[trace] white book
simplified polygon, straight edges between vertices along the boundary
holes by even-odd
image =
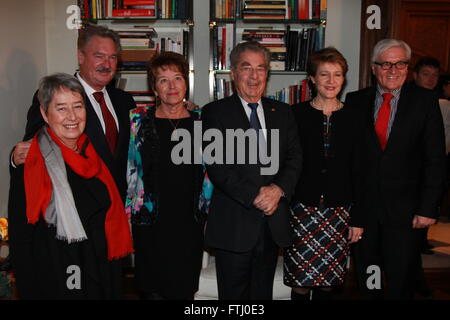
[[[221,1],[223,0],[216,0],[215,3],[215,10],[216,18],[218,19],[222,18],[221,15]]]
[[[226,68],[227,70],[231,69],[230,63],[230,59],[229,57],[231,52],[234,47],[234,24],[226,24]]]
[[[288,19],[289,19],[289,11],[290,11],[288,3],[289,0],[285,0],[285,9],[286,7],[285,14],[285,18]]]
[[[309,0],[309,8],[308,19],[312,19],[313,13],[312,14],[313,10],[313,0]]]
[[[270,70],[285,70],[285,61],[270,61]]]
[[[164,0],[161,1],[162,5],[161,12],[161,16],[162,18],[166,18],[166,1]]]
[[[220,53],[222,52],[222,40],[223,42],[222,32],[223,26],[219,26],[218,29],[218,46],[218,61],[219,69],[221,69],[222,70],[226,68],[222,65],[222,56],[220,55],[219,54]]]

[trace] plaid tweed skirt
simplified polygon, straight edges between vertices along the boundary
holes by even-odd
[[[349,218],[349,212],[350,206],[346,207],[327,208],[307,207],[300,203],[291,208],[291,225],[294,231],[294,244],[290,247],[286,248],[284,252],[284,282],[287,286],[294,287],[314,287],[333,286],[342,284],[345,276],[347,259],[349,252],[349,246],[347,238],[348,234]]]

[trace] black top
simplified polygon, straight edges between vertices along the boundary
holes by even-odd
[[[156,118],[154,122],[159,139],[159,154],[155,155],[158,171],[156,175],[158,190],[158,206],[157,217],[152,225],[134,225],[133,230],[136,252],[135,261],[137,282],[140,290],[147,293],[156,293],[168,299],[178,299],[191,298],[197,290],[203,249],[203,230],[193,211],[198,202],[198,191],[195,185],[198,179],[198,173],[201,168],[201,164],[173,164],[171,156],[173,147],[181,142],[170,140],[174,125],[178,128],[187,129],[191,134],[191,159],[191,163],[193,163],[193,131],[194,119],[190,117],[176,120]],[[143,153],[150,152],[144,146]]]
[[[101,181],[95,178],[89,179],[82,178],[73,172],[70,167],[66,166],[68,181],[72,191],[76,207],[88,239],[84,241],[69,244],[65,241],[55,239],[57,228],[48,226],[42,218],[35,225],[27,224],[25,195],[24,188],[24,166],[20,165],[13,173],[11,180],[8,209],[9,213],[10,243],[11,258],[13,269],[16,273],[18,294],[21,299],[122,299],[121,284],[122,280],[120,260],[108,261],[107,252],[107,244],[105,232],[105,217],[110,205],[110,201],[106,187]],[[69,288],[67,284],[77,285],[75,278],[80,274],[80,288]],[[71,266],[79,267],[79,272],[73,270]]]
[[[325,207],[347,206],[355,202],[355,185],[357,181],[360,163],[358,159],[359,155],[357,144],[357,132],[356,119],[351,109],[345,107],[332,113],[329,119],[329,148],[325,148],[326,144],[324,130],[327,119],[322,112],[312,107],[309,101],[301,103],[292,106],[294,114],[298,127],[299,136],[303,151],[303,167],[293,197],[293,202],[300,202],[307,206],[319,206],[322,194]],[[350,224],[354,226],[360,226],[362,222],[352,213]]]

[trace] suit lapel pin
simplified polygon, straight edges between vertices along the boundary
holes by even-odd
[[[273,112],[277,110],[274,108],[271,109],[272,113]]]

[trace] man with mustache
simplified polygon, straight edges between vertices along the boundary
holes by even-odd
[[[301,169],[301,150],[295,121],[291,108],[286,104],[262,97],[266,88],[270,59],[270,52],[255,40],[238,44],[230,53],[231,75],[235,88],[235,93],[231,96],[209,104],[202,109],[203,128],[219,130],[224,138],[228,130],[260,133],[258,140],[254,135],[254,142],[245,141],[245,146],[235,146],[235,141],[222,141],[226,147],[223,157],[227,163],[207,163],[207,172],[214,188],[209,211],[205,237],[205,245],[215,249],[215,254],[219,299],[224,300],[272,299],[273,282],[278,254],[278,248],[291,245],[293,232],[289,224],[288,201],[294,190]],[[279,168],[277,172],[266,175],[262,173],[263,164],[259,161],[253,165],[249,159],[249,152],[256,152],[255,145],[270,151],[276,143],[280,147],[269,156],[279,158]],[[244,163],[237,162],[236,150],[244,147],[246,154]],[[272,132],[279,132],[279,138],[272,138]],[[230,164],[228,156],[232,157],[234,162]]]
[[[120,41],[118,35],[113,31],[102,26],[88,26],[79,32],[77,56],[80,70],[75,74],[84,88],[85,92],[87,119],[85,132],[99,155],[105,163],[113,176],[123,200],[124,200],[127,188],[126,177],[127,159],[130,129],[129,110],[136,107],[134,100],[130,94],[108,85],[115,76],[120,49]],[[13,152],[12,161],[15,166],[23,164],[31,144],[29,140],[45,123],[39,110],[39,103],[36,92],[27,115],[26,132],[23,141],[17,144]]]
[[[362,136],[365,152],[363,165],[364,171],[364,183],[357,188],[363,192],[357,204],[364,213],[367,220],[363,237],[355,246],[355,260],[360,288],[364,299],[412,299],[419,252],[417,237],[417,230],[431,225],[436,222],[437,212],[445,181],[445,148],[444,129],[437,96],[434,92],[405,82],[408,72],[408,66],[411,56],[411,49],[404,41],[392,39],[383,39],[375,45],[372,55],[372,71],[376,79],[376,85],[347,95],[345,105],[361,112],[361,122],[365,128]],[[386,288],[382,280],[386,279]]]

